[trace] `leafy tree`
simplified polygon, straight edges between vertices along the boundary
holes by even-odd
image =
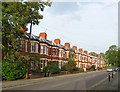
[[[104,58],[104,61],[107,65],[108,63],[108,59],[106,59],[106,55],[103,53],[98,54]]]
[[[74,61],[69,61],[67,64],[66,69],[67,71],[72,72],[76,69],[76,62]]]
[[[53,64],[46,66],[43,68],[43,72],[45,73],[49,72],[53,74],[58,73],[61,71],[57,65],[53,63]]]
[[[116,61],[118,61],[118,49],[116,45],[113,45],[108,48],[110,49],[105,52],[106,58],[107,60],[108,58],[108,64],[116,65]]]
[[[18,79],[25,78],[26,74],[26,67],[24,63],[22,62],[17,62],[9,60],[4,60],[4,62],[2,62],[2,80],[14,80]]]
[[[28,48],[29,49],[28,52],[29,55],[30,47],[30,41],[32,30],[32,25],[38,25],[40,21],[40,19],[43,19],[43,15],[40,14],[40,11],[44,11],[45,6],[51,6],[51,2],[49,1],[45,2],[41,2],[42,1],[38,2],[3,2],[2,5],[2,37],[3,41],[2,45],[3,59],[9,60],[9,59],[14,61],[16,60],[15,56],[19,55],[18,56],[17,58],[21,56],[20,53],[19,48],[18,50],[19,42],[17,38],[24,38],[24,33],[21,29],[21,27],[27,31],[26,25],[29,24],[30,24],[30,31],[28,43],[29,43]],[[28,75],[28,69],[27,71],[27,77]]]
[[[74,61],[74,57],[75,55],[74,51],[71,47],[69,50],[69,55],[68,60],[72,61],[73,59]]]
[[[3,41],[2,46],[3,57],[4,55],[3,59],[8,59],[15,60],[15,57],[13,56],[19,55],[20,57],[20,53],[15,54],[15,52],[19,52],[18,46],[19,44],[19,40],[18,42],[17,38],[21,38],[24,37],[24,32],[20,30],[21,27],[27,31],[26,25],[30,23],[31,27],[30,25],[30,34],[31,36],[31,31],[32,25],[38,25],[40,21],[43,17],[40,13],[39,11],[43,11],[45,7],[46,6],[50,6],[51,4],[51,2],[49,1],[47,2],[2,2],[2,37]],[[30,40],[29,41],[30,43]]]

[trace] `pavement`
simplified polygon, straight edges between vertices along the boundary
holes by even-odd
[[[120,92],[120,71],[116,72],[114,72],[114,75],[112,79],[112,76],[110,81],[109,82],[108,77],[103,80],[95,85],[89,88],[88,90],[96,91],[97,90],[106,91],[110,90],[108,91],[116,92]]]
[[[2,85],[3,90],[85,90],[93,85],[94,85],[100,81],[106,78],[107,76],[107,72],[105,71],[92,71],[92,72],[72,74],[66,75],[57,76],[53,77],[49,77],[34,79],[23,80],[11,81],[3,82]]]

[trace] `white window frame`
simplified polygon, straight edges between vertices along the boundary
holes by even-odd
[[[41,47],[40,52],[42,55],[43,53],[43,45],[39,46]]]
[[[35,52],[38,53],[38,43],[36,43],[36,45]]]
[[[64,55],[64,53],[62,49],[62,58]]]
[[[69,52],[67,52],[67,58],[69,58]]]
[[[34,52],[34,42],[31,42],[31,52]],[[32,47],[33,47],[33,48],[32,49]]]
[[[47,48],[46,52],[47,50],[47,56],[49,51],[48,48],[48,46]]]
[[[78,54],[76,54],[76,58],[78,61]]]
[[[61,50],[59,50],[59,57],[61,57]]]
[[[55,48],[53,48],[53,56],[55,56]]]
[[[44,54],[48,54],[46,53],[47,49],[46,51],[47,48],[45,44],[44,49]]]

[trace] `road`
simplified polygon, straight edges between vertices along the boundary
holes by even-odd
[[[6,90],[87,90],[85,89],[89,88],[99,82],[107,77],[107,72],[105,71],[97,71],[95,72],[89,72],[85,73],[73,74],[71,76],[57,77],[51,77],[51,79],[47,81],[44,80],[44,81],[39,82],[35,84],[33,83],[32,85],[32,83],[28,85],[24,86],[20,86],[11,88],[3,89]]]

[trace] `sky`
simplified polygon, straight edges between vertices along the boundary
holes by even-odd
[[[34,25],[32,28],[32,34],[37,35],[37,36],[42,32],[46,32],[47,34],[47,39],[50,40],[55,41],[53,40],[57,38],[61,39],[61,44],[64,45],[64,43],[69,42],[71,47],[73,46],[77,46],[77,49],[82,48],[84,49],[82,50],[87,50],[89,54],[89,52],[95,52],[99,54],[99,53],[104,52],[109,49],[109,46],[114,45],[118,45],[118,3],[113,1],[105,2],[105,0],[95,0],[91,1],[87,0],[77,2],[69,2],[69,0],[66,2],[53,2],[51,6],[52,7],[46,7],[44,11],[39,13],[43,14],[43,18],[39,24],[40,25]]]

